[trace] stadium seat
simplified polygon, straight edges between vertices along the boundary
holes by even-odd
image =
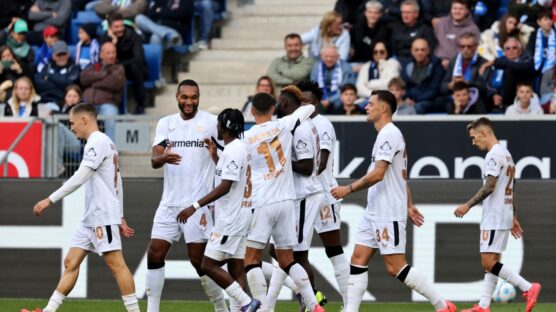
[[[71,59],[74,59],[75,58],[76,50],[76,45],[68,45],[67,48],[68,46],[68,51]]]
[[[91,23],[100,24],[102,21],[100,17],[96,13],[92,11],[78,11],[76,18],[72,19],[70,23],[70,28],[68,42],[70,44],[76,44],[78,41],[78,35],[79,27],[84,24]]]

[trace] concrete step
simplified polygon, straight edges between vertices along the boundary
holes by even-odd
[[[207,61],[213,62],[214,61],[265,61],[269,62],[283,54],[283,50],[252,50],[248,51],[236,50],[207,50],[197,54],[194,56],[190,63],[191,64],[196,62]],[[245,70],[247,68],[243,67],[240,72]]]
[[[151,153],[143,153],[119,152],[120,159],[119,163],[123,178],[140,177],[163,177],[164,169],[152,169],[151,164]]]
[[[215,61],[213,62],[190,62],[190,71],[187,73],[180,73],[179,80],[188,78],[196,80],[199,84],[233,85],[244,84],[251,85],[253,90],[258,78],[266,73],[270,62],[252,61],[253,62],[244,61],[238,62]]]
[[[283,40],[275,39],[262,39],[258,40],[250,39],[233,39],[223,38],[221,39],[213,39],[211,42],[211,48],[215,50],[249,50],[253,49],[262,50],[283,50]]]
[[[222,30],[222,38],[231,39],[252,39],[256,40],[263,39],[275,39],[282,42],[284,36],[290,33],[296,33],[300,34],[311,29],[310,27],[301,27],[286,25],[278,27],[267,27],[245,28],[241,29],[229,27],[224,27]]]
[[[332,11],[333,7],[334,9],[335,0],[255,0],[255,6],[295,6],[318,5],[328,5]]]
[[[321,18],[327,12],[333,9],[333,7],[326,5],[305,5],[304,1],[300,1],[304,5],[294,6],[273,6],[263,5],[249,6],[242,9],[234,12],[234,17],[241,18],[248,16],[308,16],[317,16]]]
[[[322,18],[321,16],[302,16],[304,17],[296,16],[241,16],[243,17],[238,17],[230,21],[226,24],[226,28],[240,28],[263,27],[271,27],[290,26],[294,26],[303,29],[307,28],[308,29],[312,27],[317,26],[320,22]]]

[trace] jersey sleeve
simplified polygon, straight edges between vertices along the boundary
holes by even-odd
[[[493,153],[489,153],[486,158],[485,161],[486,162],[484,176],[489,176],[498,177],[504,165],[503,161],[504,161],[503,157],[497,157],[497,155]]]
[[[314,144],[313,135],[308,127],[303,126],[298,128],[294,135],[293,141],[294,147],[294,152],[296,156],[295,159],[299,161],[299,160],[310,159],[314,158],[316,145],[315,147]]]
[[[325,123],[327,124],[323,124],[323,130],[319,133],[320,143],[320,149],[323,150],[328,150],[330,153],[332,150],[332,146],[333,142],[332,138],[334,134],[334,129],[332,125],[333,124]]]
[[[391,163],[395,155],[399,152],[400,146],[400,138],[395,137],[394,133],[388,132],[378,133],[376,144],[378,145],[378,149],[375,157],[375,161],[383,160]]]
[[[96,171],[108,155],[109,145],[101,140],[94,139],[89,141],[85,146],[83,158],[80,166],[86,166]]]
[[[232,150],[225,150],[222,155],[223,159],[223,163],[221,179],[223,180],[234,181],[236,182],[240,180],[242,168],[241,167],[243,163],[243,158],[247,156],[245,155],[240,148],[235,148]]]
[[[315,107],[312,105],[303,105],[297,109],[290,115],[280,118],[280,122],[282,123],[284,127],[290,131],[292,131],[303,121],[309,118],[311,114],[315,111]]]
[[[157,124],[155,136],[154,141],[152,146],[154,147],[158,145],[160,145],[166,147],[167,133],[167,125],[166,118],[160,120]]]

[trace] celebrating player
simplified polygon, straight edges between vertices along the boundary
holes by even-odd
[[[71,178],[47,198],[38,202],[33,208],[35,216],[41,216],[45,209],[78,189],[81,185],[85,184],[85,213],[80,225],[72,238],[71,247],[64,261],[65,269],[57,286],[46,307],[41,311],[48,312],[56,312],[74,286],[78,277],[80,265],[89,252],[95,252],[102,256],[106,264],[115,278],[127,311],[140,312],[135,290],[134,280],[123,258],[120,233],[126,237],[131,237],[134,233],[132,229],[128,227],[123,217],[123,194],[121,178],[119,171],[118,162],[119,157],[115,145],[109,137],[99,131],[97,123],[97,113],[95,107],[89,104],[77,104],[70,112],[70,118],[71,130],[76,134],[77,138],[86,140],[83,159],[78,169]]]
[[[181,211],[177,218],[180,222],[185,223],[199,208],[215,201],[215,225],[212,231],[210,240],[207,245],[202,263],[202,268],[204,272],[228,293],[231,298],[231,311],[256,311],[260,305],[259,301],[251,298],[242,290],[245,288],[244,261],[246,238],[252,215],[251,208],[243,206],[244,193],[249,193],[251,170],[249,166],[247,149],[241,139],[244,127],[244,119],[242,113],[236,109],[226,109],[219,114],[217,126],[218,132],[218,139],[224,141],[225,147],[220,158],[216,152],[217,148],[213,142],[209,141],[209,149],[213,159],[217,163],[216,167],[215,188],[210,192],[187,208]],[[219,266],[227,262],[228,268],[228,273]]]
[[[158,122],[152,152],[152,167],[156,169],[164,166],[164,187],[161,201],[154,218],[150,243],[148,249],[148,269],[146,280],[149,312],[158,312],[165,277],[164,262],[172,243],[179,240],[182,232],[186,242],[189,259],[199,275],[204,290],[217,311],[228,311],[221,288],[202,272],[201,265],[206,245],[213,225],[212,214],[208,207],[200,207],[187,223],[181,224],[175,219],[182,209],[191,205],[197,199],[211,191],[213,184],[213,176],[215,165],[206,146],[205,140],[217,136],[217,125],[216,117],[198,109],[200,94],[198,84],[192,80],[183,80],[178,86],[176,97],[180,112],[164,117]]]
[[[537,283],[531,283],[509,268],[500,263],[501,253],[505,250],[510,233],[517,239],[522,236],[523,231],[518,221],[516,206],[513,195],[515,167],[511,155],[507,149],[499,143],[495,135],[492,122],[487,118],[483,117],[474,121],[467,126],[468,132],[474,146],[483,151],[488,151],[483,168],[483,187],[467,202],[457,207],[454,213],[456,217],[461,218],[474,206],[482,201],[483,205],[482,217],[480,225],[480,249],[482,266],[485,271],[483,290],[479,304],[470,309],[462,311],[473,312],[481,312],[490,311],[490,305],[493,293],[499,277],[517,287],[524,292],[523,296],[526,300],[526,312],[531,311],[535,305],[542,286]]]
[[[248,236],[245,260],[247,279],[252,295],[262,302],[262,310],[266,309],[267,284],[261,268],[261,262],[262,252],[271,236],[274,242],[276,255],[280,268],[293,279],[310,311],[325,311],[318,305],[306,272],[301,265],[294,261],[292,249],[296,242],[295,208],[293,202],[295,195],[291,162],[292,138],[296,128],[302,120],[307,119],[314,110],[313,106],[300,107],[291,115],[272,121],[276,101],[272,96],[262,93],[258,93],[253,98],[252,112],[256,123],[250,130],[246,131],[244,140],[247,145],[251,160],[252,187],[246,197],[251,201],[245,203],[254,210],[253,219]],[[290,101],[299,101],[300,92],[296,87],[290,86],[283,89],[279,97],[279,102]]]
[[[378,249],[383,256],[386,267],[389,274],[396,277],[408,286],[424,296],[431,302],[437,311],[452,312],[457,310],[456,306],[449,301],[445,301],[421,273],[407,264],[405,257],[406,232],[405,228],[408,215],[414,224],[421,226],[424,218],[413,204],[407,183],[407,156],[405,143],[402,133],[392,122],[392,116],[396,109],[396,100],[393,94],[388,91],[379,90],[372,93],[369,103],[366,108],[367,114],[367,120],[373,123],[378,133],[372,152],[371,164],[367,175],[347,186],[340,186],[332,189],[332,195],[338,199],[343,198],[351,193],[368,188],[368,198],[367,207],[359,225],[356,238],[356,243],[351,260],[350,275],[348,285],[348,302],[344,311],[349,312],[358,311],[363,296],[368,286],[368,262]]]

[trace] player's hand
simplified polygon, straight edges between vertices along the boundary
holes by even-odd
[[[121,218],[121,224],[119,225],[120,233],[123,236],[127,238],[129,238],[133,236],[134,234],[134,229],[130,228],[124,218]]]
[[[206,138],[203,140],[206,148],[207,148],[210,155],[213,159],[216,155],[217,157],[217,147],[215,143],[213,142],[211,138]]]
[[[470,206],[466,203],[467,204],[463,204],[459,206],[458,206],[454,212],[454,215],[459,218],[461,218],[470,210]]]
[[[348,186],[339,186],[332,188],[331,191],[332,196],[336,199],[341,199],[347,196],[350,192],[350,190]]]
[[[196,211],[194,207],[192,206],[187,207],[189,208],[184,209],[179,213],[177,217],[177,221],[181,223],[186,223],[189,217],[191,217]]]
[[[43,211],[49,207],[52,203],[49,198],[46,198],[40,201],[36,204],[35,205],[33,209],[33,214],[34,212],[35,216],[41,216]]]
[[[511,231],[512,236],[516,239],[517,239],[521,238],[523,234],[523,230],[517,218],[517,217],[514,216],[513,221],[513,223]]]
[[[424,223],[424,217],[420,212],[415,205],[412,205],[408,207],[408,215],[413,224],[418,227],[422,226]]]
[[[164,162],[170,164],[175,165],[179,165],[181,161],[182,158],[181,155],[177,154],[178,153],[173,152],[172,147],[173,147],[171,143],[169,143],[167,148],[165,150],[163,156]]]

